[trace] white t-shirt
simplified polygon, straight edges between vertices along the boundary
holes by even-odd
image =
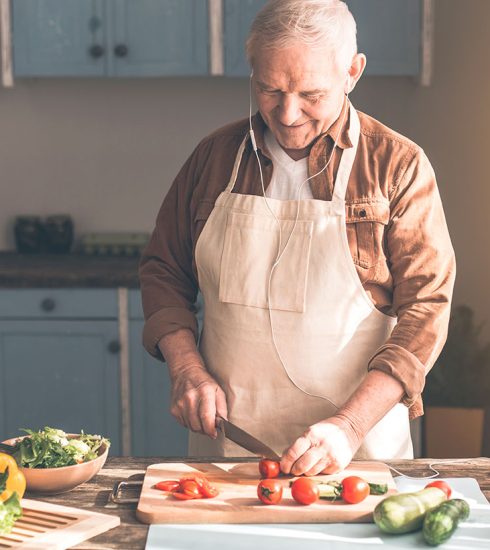
[[[308,157],[296,161],[289,156],[281,147],[270,130],[266,128],[265,135],[265,142],[271,154],[273,165],[273,174],[270,184],[266,190],[266,196],[270,198],[281,200],[297,200],[297,190],[308,177]],[[300,199],[313,199],[309,180],[302,187]]]

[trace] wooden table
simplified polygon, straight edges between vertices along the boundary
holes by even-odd
[[[177,458],[170,458],[164,459],[156,457],[142,458],[122,457],[108,458],[106,465],[95,479],[79,487],[68,493],[57,496],[43,497],[41,500],[58,504],[88,509],[102,513],[118,515],[121,519],[121,525],[86,542],[76,546],[75,548],[88,550],[103,549],[122,549],[133,550],[144,549],[148,530],[148,526],[138,522],[135,516],[136,504],[108,504],[109,496],[115,483],[122,480],[142,481],[147,465],[168,461],[173,462],[183,460],[190,462],[248,461],[251,459],[220,459],[204,458],[196,460]],[[466,463],[438,464],[434,466],[440,472],[442,477],[473,477],[478,481],[482,490],[486,497],[490,502],[490,458],[470,458]],[[427,465],[437,459],[417,459],[413,460],[397,460],[386,463],[409,475],[422,476],[432,474]],[[35,495],[25,495],[35,499]]]

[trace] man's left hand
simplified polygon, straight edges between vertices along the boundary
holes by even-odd
[[[335,416],[313,425],[284,452],[280,463],[282,472],[287,474],[312,476],[320,473],[333,474],[346,468],[351,460],[361,443],[346,421]]]

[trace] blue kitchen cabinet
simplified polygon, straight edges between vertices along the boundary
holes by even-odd
[[[61,428],[69,432],[99,433],[111,439],[111,455],[121,454],[121,418],[117,307],[117,295],[114,289],[16,289],[0,291],[0,439],[18,435],[20,428],[41,428],[47,425]]]
[[[142,346],[142,334],[144,322],[139,290],[131,290],[129,294],[130,358],[130,371],[132,423],[132,450],[134,456],[187,456],[188,436],[188,431],[177,423],[169,411],[170,407],[170,382],[166,365],[150,356]]]
[[[207,1],[201,0],[14,0],[12,4],[14,67],[14,76],[124,76],[128,77],[208,74],[208,18]]]
[[[224,71],[226,76],[249,76],[250,70],[245,53],[245,44],[251,24],[256,14],[265,4],[267,0],[223,0],[224,4],[223,38],[224,46]]]
[[[103,23],[104,0],[85,1],[75,0],[13,0],[12,5],[12,16],[14,69],[15,77],[32,76],[103,76],[106,72],[106,57],[105,53],[106,27]]]
[[[420,68],[421,21],[421,0],[346,0],[357,22],[358,50],[367,55],[366,75],[418,75]],[[256,14],[265,3],[265,0],[224,0],[224,58],[225,74],[229,76],[249,76],[250,71],[245,54],[245,43],[251,23]]]
[[[113,0],[107,3],[109,11],[107,18],[111,23],[111,35],[110,46],[112,51],[108,58],[110,76],[121,76],[202,75],[208,74],[208,17],[207,2],[202,0]]]
[[[422,0],[346,0],[357,22],[358,51],[366,54],[367,58],[366,75],[393,76],[418,75],[420,70],[422,5]]]

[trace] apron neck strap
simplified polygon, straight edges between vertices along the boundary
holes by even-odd
[[[248,131],[241,143],[236,156],[234,165],[231,177],[229,182],[224,192],[230,194],[234,187],[236,180],[239,168],[245,147],[247,142],[249,138],[249,134]]]
[[[332,199],[334,203],[344,204],[347,187],[351,171],[357,151],[360,133],[360,123],[358,115],[351,103],[349,103],[349,137],[352,144],[352,147],[343,150],[334,186],[334,190]]]

